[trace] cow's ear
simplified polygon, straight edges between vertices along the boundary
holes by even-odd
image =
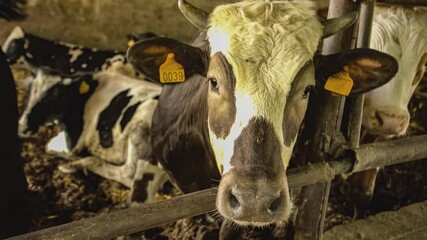
[[[205,75],[207,66],[207,58],[201,49],[194,47],[173,39],[162,37],[157,37],[143,40],[136,43],[128,49],[127,54],[128,61],[139,71],[154,81],[159,81],[159,68],[166,61],[168,54],[173,53],[175,61],[183,66],[186,79],[194,74],[198,74]]]
[[[348,71],[349,74],[353,82],[353,86],[349,95],[354,95],[364,93],[383,85],[392,79],[398,69],[398,63],[392,56],[372,49],[361,48],[348,51],[348,52],[324,56],[315,56],[316,74],[316,80],[319,85],[324,85],[330,76],[339,74],[344,71]]]

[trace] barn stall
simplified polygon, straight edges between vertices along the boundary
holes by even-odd
[[[48,136],[57,131],[54,126],[48,126],[34,139],[25,140],[23,154],[26,160],[25,168],[31,191],[38,205],[33,231],[85,218],[86,220],[28,235],[27,239],[50,237],[77,239],[85,238],[102,239],[132,233],[151,228],[142,234],[142,239],[151,239],[216,238],[220,227],[210,219],[182,220],[176,223],[173,222],[184,217],[194,216],[214,209],[214,189],[186,196],[172,198],[162,202],[150,204],[132,209],[117,211],[126,208],[126,198],[128,190],[114,182],[102,179],[90,173],[63,174],[56,169],[61,157],[44,154],[44,145]],[[197,31],[181,15],[174,1],[156,4],[126,2],[126,4],[103,1],[50,1],[47,7],[36,1],[29,1],[28,21],[18,24],[28,31],[50,39],[81,44],[102,49],[117,49],[124,50],[126,46],[126,34],[150,31],[187,41]],[[362,165],[361,169],[414,160],[426,157],[422,150],[426,141],[425,137],[394,140],[386,143],[369,145],[358,147],[358,129],[349,128],[355,132],[349,133],[350,143],[356,149],[354,158],[335,160],[327,164],[320,159],[315,163],[304,168],[290,170],[289,177],[290,187],[301,187],[326,179],[326,189],[330,188],[330,200],[320,220],[310,215],[306,221],[319,221],[321,226],[309,229],[296,227],[295,239],[310,239],[319,238],[318,231],[327,230],[336,225],[352,221],[354,213],[350,199],[346,199],[338,180],[329,182],[335,175],[351,171],[356,158],[364,159],[366,152],[378,149],[378,154],[372,157],[375,161],[367,166]],[[427,199],[425,161],[423,160],[387,168],[380,173],[375,194],[367,215],[389,210],[394,210],[414,202],[422,201]],[[425,132],[425,96],[421,90],[426,87],[422,83],[411,104],[414,118],[411,124],[409,135],[419,135]],[[247,230],[248,239],[265,239],[270,229],[260,231]],[[354,4],[348,3],[348,5],[332,7],[337,15],[358,7]],[[342,108],[343,99],[340,103],[326,104],[325,114],[338,112],[336,108]],[[176,195],[173,190],[159,195],[159,200]],[[328,126],[323,131],[334,137],[335,126]],[[194,1],[195,4],[204,9],[211,9],[214,4],[208,5]],[[383,156],[388,156],[391,149],[394,154],[392,159],[384,160]],[[14,24],[5,23],[5,29],[12,29]],[[140,3],[142,10],[130,15],[135,10]],[[144,25],[143,19],[156,19]],[[336,117],[325,117],[324,122],[336,122],[328,120]],[[114,9],[118,14],[113,14],[107,9]],[[356,123],[350,123],[349,126],[358,126],[356,116]],[[332,46],[341,48],[340,44],[333,43]],[[116,222],[115,226],[110,226],[107,222]],[[319,202],[319,197],[313,199],[315,204]],[[51,18],[59,18],[54,23]],[[312,230],[313,235],[306,236]],[[318,226],[314,223],[305,225]],[[150,17],[147,12],[155,14]],[[110,12],[106,17],[105,12]]]

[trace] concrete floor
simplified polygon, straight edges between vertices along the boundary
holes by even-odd
[[[355,221],[349,224],[337,226],[324,233],[323,239],[328,240],[357,240],[361,239],[366,240],[418,240],[427,239],[427,201],[423,202],[417,203],[400,209],[396,211],[384,212],[371,216],[366,219]]]

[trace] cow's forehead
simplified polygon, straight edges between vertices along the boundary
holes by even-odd
[[[234,74],[236,78],[236,87],[235,91],[236,97],[243,96],[251,96],[258,110],[278,109],[277,106],[271,106],[272,102],[266,99],[276,99],[279,95],[284,99],[289,91],[293,80],[298,72],[306,62],[312,58],[317,49],[318,44],[323,32],[323,25],[316,19],[312,2],[294,2],[276,1],[272,2],[258,1],[237,2],[238,3],[219,6],[211,13],[208,32],[208,37],[211,48],[211,55],[221,51],[233,67]],[[259,113],[264,116],[269,113]],[[257,98],[261,98],[258,103]],[[262,103],[266,103],[265,107]]]
[[[371,47],[381,51],[383,51],[394,56],[399,61],[404,50],[407,55],[413,56],[414,60],[418,61],[418,59],[427,51],[427,29],[426,25],[427,19],[427,9],[423,9],[415,10],[403,8],[385,8],[381,7],[376,9],[376,15],[373,23]]]

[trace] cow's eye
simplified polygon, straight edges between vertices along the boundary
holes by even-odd
[[[219,88],[217,80],[214,78],[209,78],[210,86],[211,84],[211,89],[216,92],[218,92]]]
[[[314,88],[314,86],[312,85],[310,85],[306,87],[304,91],[303,96],[302,96],[304,99],[308,97],[310,93]]]

